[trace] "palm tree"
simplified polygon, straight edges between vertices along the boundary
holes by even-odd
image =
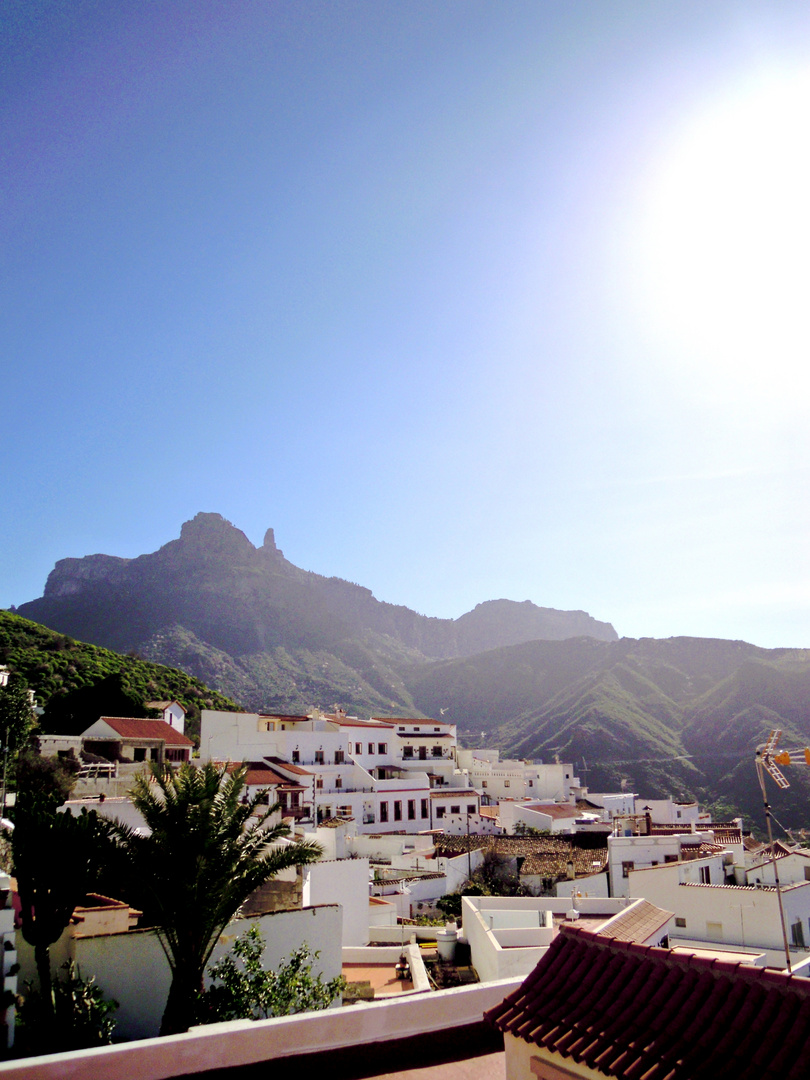
[[[152,766],[151,778],[143,774],[137,777],[130,796],[151,831],[147,837],[125,826],[118,826],[118,838],[128,857],[135,882],[156,921],[160,939],[172,971],[172,980],[161,1027],[161,1035],[185,1032],[195,1021],[198,1002],[203,988],[203,974],[217,940],[250,893],[288,867],[317,861],[323,850],[315,843],[274,844],[289,833],[285,825],[264,826],[275,807],[260,806],[265,793],[246,800],[243,795],[247,765],[231,770],[208,763],[198,768],[187,763],[175,772],[168,766]]]

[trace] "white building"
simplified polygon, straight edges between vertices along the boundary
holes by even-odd
[[[436,827],[431,798],[434,789],[453,789],[464,802],[464,813],[477,814],[480,803],[475,791],[462,787],[465,778],[454,770],[455,726],[431,721],[363,721],[341,713],[287,716],[202,710],[201,759],[259,762],[266,758],[274,770],[283,773],[294,767],[303,790],[311,788],[312,815],[317,823],[335,817],[355,819],[359,831],[416,833]]]
[[[673,943],[712,944],[760,950],[766,953],[768,965],[784,968],[785,960],[777,891],[771,886],[741,886],[727,883],[728,857],[722,852],[707,857],[628,871],[630,891],[674,912]],[[792,964],[802,961],[810,955],[810,881],[801,881],[781,889]]]
[[[496,802],[503,799],[523,800],[566,801],[571,798],[573,789],[579,787],[579,779],[575,776],[572,765],[556,763],[545,764],[509,759],[501,760],[499,751],[495,749],[468,749],[458,748],[456,754],[459,769],[467,773],[471,785],[479,791],[486,802]]]

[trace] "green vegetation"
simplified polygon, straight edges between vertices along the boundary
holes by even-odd
[[[203,993],[201,1014],[205,1022],[275,1017],[327,1008],[345,989],[346,981],[342,975],[324,983],[322,976],[312,974],[313,962],[320,954],[310,952],[306,944],[295,950],[277,970],[266,970],[261,966],[265,943],[258,926],[253,925],[244,932],[233,946],[231,951],[208,970],[214,984]]]
[[[144,702],[152,700],[177,700],[188,710],[187,731],[191,737],[198,734],[201,708],[239,710],[238,704],[184,672],[162,666],[135,656],[124,656],[103,648],[76,641],[7,611],[0,611],[0,660],[34,690],[38,704],[44,708],[43,729],[66,733],[79,733],[100,715],[145,715]]]
[[[39,982],[39,994],[36,1007],[43,1023],[42,1043],[49,1046],[56,1025],[56,1000],[50,961],[50,946],[57,941],[68,924],[75,908],[94,887],[100,876],[106,854],[111,848],[109,823],[92,811],[83,810],[78,817],[58,811],[70,789],[70,778],[57,763],[30,753],[18,761],[18,789],[12,838],[12,856],[18,887],[23,938],[33,947]]]
[[[198,768],[185,764],[177,770],[152,765],[151,777],[137,776],[131,795],[134,804],[143,816],[151,835],[144,836],[120,824],[115,827],[119,843],[127,857],[134,889],[142,890],[145,905],[152,912],[173,976],[161,1030],[163,1035],[183,1032],[195,1023],[203,989],[203,973],[219,936],[249,895],[258,887],[284,869],[318,860],[322,850],[317,844],[297,842],[268,848],[289,833],[285,826],[264,827],[274,808],[261,804],[264,792],[243,801],[247,765],[229,772],[210,763]]]
[[[111,1044],[116,1022],[113,1015],[119,1004],[114,1000],[106,998],[94,978],[84,979],[71,960],[61,966],[66,975],[53,983],[54,1008],[52,1017],[44,1015],[43,996],[30,988],[18,1003],[17,1014],[18,1033],[15,1042],[15,1051],[26,1056],[91,1048]]]
[[[0,765],[4,772],[7,765],[12,767],[17,756],[27,745],[35,726],[35,718],[29,695],[27,684],[22,676],[15,672],[11,676],[7,685],[0,688],[0,737],[2,741],[0,749],[4,756],[4,760]]]

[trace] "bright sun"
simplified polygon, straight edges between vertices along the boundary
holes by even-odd
[[[794,393],[810,381],[810,74],[763,78],[719,102],[684,127],[669,147],[650,181],[642,228],[643,305],[657,335],[662,334],[681,362],[700,368],[704,379],[756,394]]]

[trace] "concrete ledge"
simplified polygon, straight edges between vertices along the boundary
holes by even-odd
[[[143,1040],[113,1047],[26,1059],[0,1064],[0,1080],[141,1080],[159,1080],[253,1066],[279,1059],[318,1060],[318,1055],[329,1053],[329,1075],[335,1075],[331,1064],[336,1051],[344,1064],[342,1077],[371,1075],[382,1070],[375,1065],[365,1074],[363,1062],[384,1061],[389,1072],[392,1062],[400,1069],[402,1058],[394,1055],[405,1046],[412,1046],[417,1055],[436,1054],[437,1045],[450,1047],[453,1032],[465,1033],[458,1056],[475,1056],[473,1034],[487,1046],[478,1053],[492,1049],[488,1030],[482,1023],[482,1013],[497,1004],[523,981],[523,977],[366,1004],[262,1021],[240,1021],[197,1028],[183,1035]]]

